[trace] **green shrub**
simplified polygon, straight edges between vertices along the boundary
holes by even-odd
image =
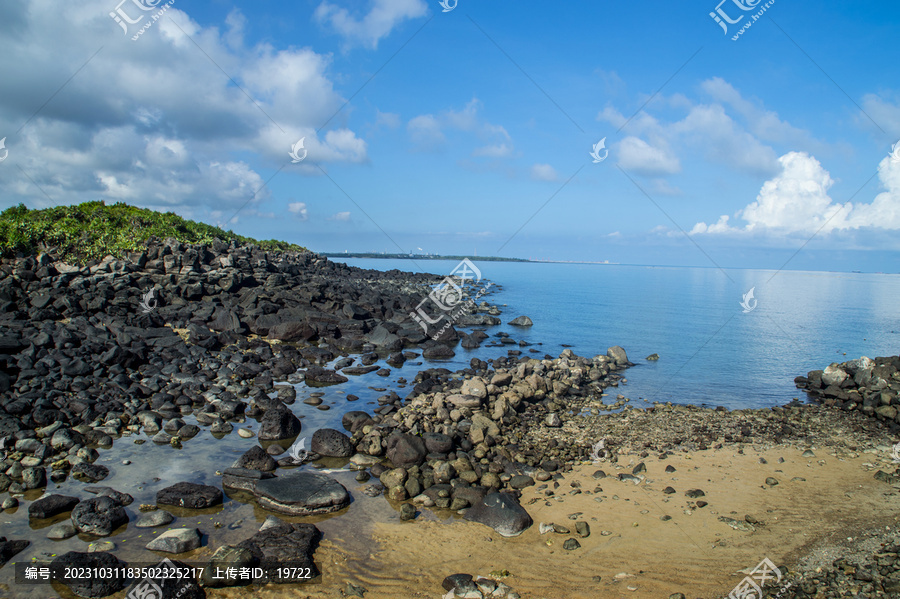
[[[23,205],[12,207],[0,213],[0,253],[4,257],[14,257],[18,254],[32,254],[53,249],[64,261],[81,264],[110,255],[120,257],[129,252],[140,251],[152,235],[162,239],[169,237],[191,244],[209,244],[216,238],[229,242],[252,243],[266,250],[285,251],[307,251],[302,246],[274,240],[259,241],[203,223],[187,220],[171,212],[162,213],[118,203],[108,206],[102,201],[30,211]]]

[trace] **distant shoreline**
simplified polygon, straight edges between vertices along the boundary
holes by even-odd
[[[476,261],[516,262],[529,263],[551,263],[574,264],[603,264],[608,265],[619,264],[606,261],[581,261],[551,260],[538,260],[490,256],[434,255],[400,254],[362,253],[354,252],[352,253],[326,252],[319,253],[329,258],[341,258],[394,259],[423,260],[459,260],[468,259]]]

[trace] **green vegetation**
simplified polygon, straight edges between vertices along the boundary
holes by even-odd
[[[171,237],[183,242],[194,244],[210,244],[216,237],[228,243],[233,240],[257,245],[266,250],[289,251],[307,251],[302,246],[274,240],[259,241],[203,223],[183,219],[173,213],[160,213],[119,203],[109,206],[102,202],[87,202],[80,205],[57,207],[40,210],[29,210],[22,204],[0,212],[0,253],[4,257],[14,257],[20,253],[26,255],[54,249],[64,261],[80,264],[108,256],[122,257],[128,252],[140,251],[151,235],[163,239]]]

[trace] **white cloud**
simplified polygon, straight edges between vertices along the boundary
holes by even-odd
[[[630,120],[610,105],[600,111],[597,118],[617,128],[625,127],[630,136],[620,143],[618,159],[640,174],[647,176],[666,176],[680,172],[680,162],[688,157],[694,158],[698,153],[711,163],[725,165],[738,172],[752,176],[772,178],[780,169],[776,151],[768,144],[777,143],[810,150],[823,149],[824,144],[816,140],[806,131],[795,127],[779,118],[775,112],[768,110],[757,100],[744,98],[733,86],[719,77],[703,81],[700,88],[713,99],[710,103],[697,102],[679,94],[668,97],[659,97],[654,103]],[[664,121],[646,112],[657,105],[684,114],[679,120]]]
[[[445,137],[441,130],[440,124],[435,116],[431,114],[426,114],[417,116],[411,119],[407,125],[407,130],[413,143],[422,148],[432,148],[444,141]]]
[[[511,156],[514,152],[512,138],[503,126],[490,123],[480,118],[478,113],[482,105],[478,98],[472,98],[461,111],[450,109],[438,115],[426,114],[413,117],[406,126],[412,142],[421,150],[435,150],[446,141],[445,131],[455,130],[474,134],[483,145],[472,150],[471,157],[501,158]]]
[[[742,227],[729,226],[729,217],[724,215],[712,226],[700,221],[693,228],[690,234],[731,234],[757,232],[781,234],[799,233],[812,234],[857,229],[900,230],[900,163],[885,157],[879,165],[879,178],[885,191],[877,195],[871,203],[851,204],[834,203],[828,192],[834,182],[830,174],[814,157],[802,152],[791,152],[780,157],[781,172],[762,186],[756,200],[734,215],[747,223]]]
[[[307,205],[302,202],[293,202],[288,204],[288,211],[293,214],[297,215],[297,218],[302,221],[308,220],[308,212]]]
[[[223,27],[198,25],[183,10],[173,7],[135,42],[108,16],[111,7],[106,0],[85,0],[77,5],[35,0],[22,9],[12,6],[3,10],[18,12],[19,33],[6,39],[5,51],[18,59],[0,62],[0,78],[9,88],[0,98],[0,130],[15,131],[37,108],[35,92],[47,88],[46,72],[78,73],[20,134],[6,139],[16,162],[55,202],[80,202],[99,199],[124,200],[146,207],[169,210],[194,219],[217,213],[226,218],[245,205],[244,215],[253,214],[270,196],[257,169],[285,163],[290,146],[303,136],[312,162],[367,162],[367,144],[347,127],[315,133],[345,102],[327,74],[332,59],[306,48],[280,49],[264,43],[249,47],[243,42],[244,17],[236,10],[228,14]],[[50,202],[18,169],[0,169],[0,185],[8,192],[5,201],[44,205]],[[79,71],[86,58],[94,54],[98,38],[107,46]],[[242,89],[221,74],[223,69]],[[186,34],[205,50],[201,53]]]
[[[379,41],[388,36],[395,27],[404,21],[426,15],[428,5],[422,0],[371,0],[369,12],[361,17],[352,14],[346,9],[324,0],[315,11],[315,17],[320,24],[328,24],[351,45],[362,45],[375,50]]]
[[[641,175],[650,176],[668,175],[680,172],[681,168],[678,159],[666,149],[651,146],[638,137],[628,136],[621,141],[618,148],[618,162],[622,168],[628,171],[633,171]]]
[[[530,169],[530,174],[532,179],[542,181],[558,181],[558,173],[551,165],[538,163],[533,165]]]
[[[351,214],[348,210],[343,212],[339,212],[328,219],[331,220],[344,222],[348,222],[351,218]]]
[[[376,109],[376,121],[375,126],[383,126],[394,129],[400,126],[401,122],[400,117],[398,114],[386,112],[382,112]]]

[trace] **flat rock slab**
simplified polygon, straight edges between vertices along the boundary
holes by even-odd
[[[527,512],[512,495],[497,492],[487,494],[483,499],[467,510],[464,516],[466,520],[477,522],[489,526],[505,537],[517,536],[533,524],[533,520]]]
[[[274,473],[245,468],[227,468],[222,478],[222,483],[224,488],[229,489],[245,491],[255,494],[256,485],[260,480],[274,478]]]
[[[33,502],[29,506],[29,518],[42,519],[52,517],[56,515],[70,511],[81,501],[76,497],[57,494],[52,494],[41,498]]]
[[[323,474],[295,471],[273,479],[260,480],[255,487],[259,506],[281,513],[292,515],[308,515],[335,512],[349,505],[350,496],[346,488],[337,481]]]
[[[112,553],[104,552],[91,553],[83,552],[69,552],[55,558],[51,563],[50,568],[57,575],[55,579],[68,588],[71,592],[80,597],[94,598],[105,597],[123,589],[126,584],[126,579],[122,577],[80,577],[68,579],[63,577],[67,568],[115,568],[124,567],[128,564],[115,557]]]
[[[201,541],[201,537],[198,529],[181,528],[179,529],[171,529],[162,533],[145,546],[150,550],[176,554],[185,552],[200,547]]]
[[[187,482],[180,482],[158,491],[156,500],[157,504],[196,509],[201,509],[221,504],[223,500],[223,493],[218,487]]]

